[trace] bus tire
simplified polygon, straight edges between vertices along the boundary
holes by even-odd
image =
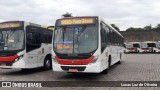
[[[44,64],[43,69],[46,70],[50,70],[52,68],[52,64],[51,59],[50,57],[46,57],[44,61]]]
[[[156,50],[154,50],[154,53],[156,53]]]
[[[122,53],[120,53],[120,59],[117,63],[117,64],[121,64],[122,60]]]

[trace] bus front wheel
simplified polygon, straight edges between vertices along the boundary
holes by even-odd
[[[43,66],[44,70],[48,70],[52,68],[52,63],[50,58],[48,57],[46,57],[44,61],[44,68]]]

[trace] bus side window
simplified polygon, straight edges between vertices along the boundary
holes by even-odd
[[[105,29],[106,35],[106,44],[108,45],[110,43],[109,38],[110,40],[109,33],[109,28],[106,24],[104,28]]]
[[[27,26],[26,31],[26,51],[28,52],[34,50],[38,48],[40,48],[41,44],[41,41],[40,36],[41,36],[37,29],[34,27],[33,29],[32,26]]]
[[[106,40],[106,34],[105,30],[101,24],[101,52],[103,52],[107,45]]]

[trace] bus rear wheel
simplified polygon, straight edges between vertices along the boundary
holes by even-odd
[[[52,68],[52,64],[51,59],[52,58],[46,57],[44,61],[44,65],[43,69],[46,70],[48,70]]]

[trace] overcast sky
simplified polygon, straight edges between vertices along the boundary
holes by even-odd
[[[22,20],[31,22],[43,25],[48,25],[46,26],[54,25],[57,18],[61,18],[61,15],[67,12],[71,12],[73,16],[82,16],[91,15],[95,16],[96,15],[100,16],[107,22],[116,24],[121,30],[124,30],[130,27],[144,27],[144,26],[152,24],[153,27],[159,23],[160,23],[160,0],[0,0],[0,11],[1,9],[0,18],[0,22],[6,21],[17,20]]]

